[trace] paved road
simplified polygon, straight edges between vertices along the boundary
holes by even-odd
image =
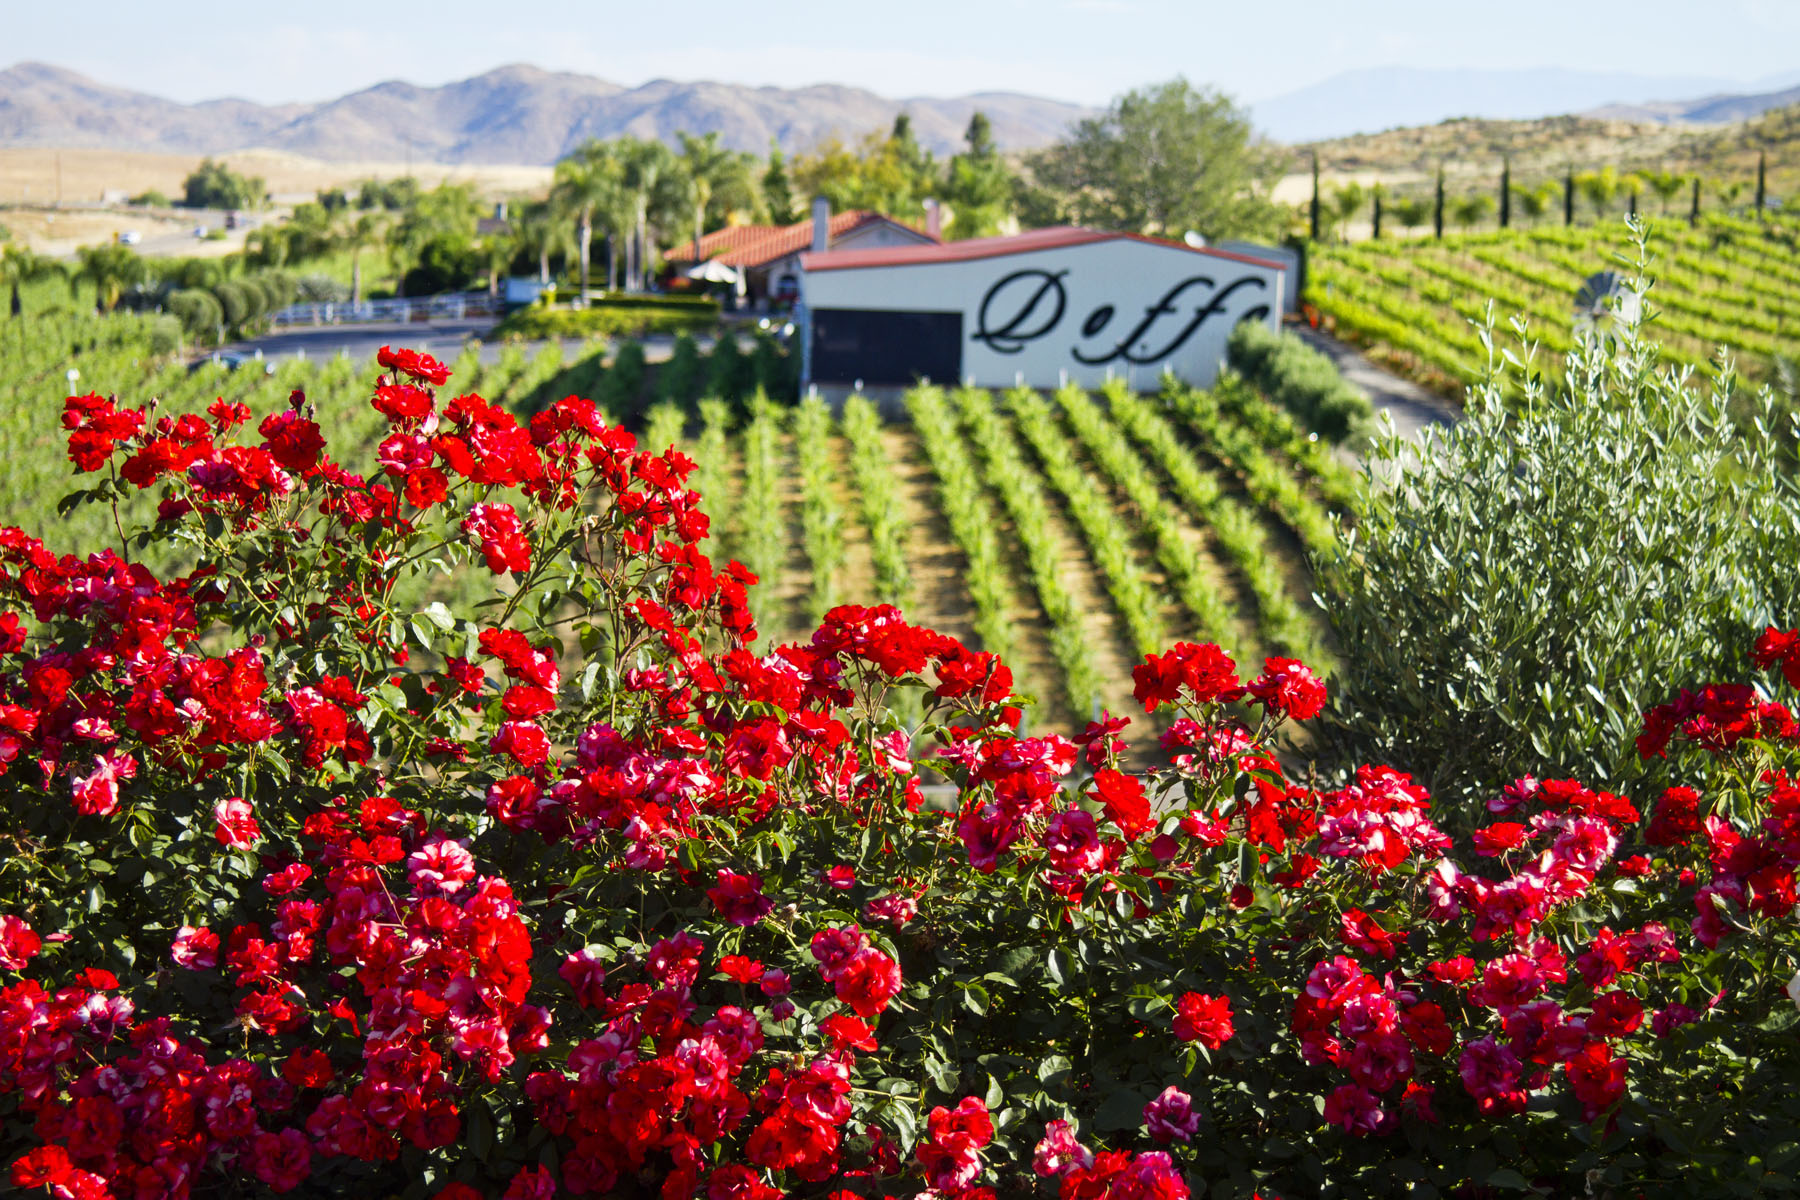
[[[453,362],[470,338],[484,338],[495,323],[494,317],[472,317],[456,319],[445,318],[424,322],[378,322],[321,326],[298,326],[224,346],[218,352],[253,356],[259,349],[265,359],[280,360],[296,357],[323,358],[345,353],[356,359],[369,359],[384,345],[410,348],[431,354],[445,362]],[[641,339],[649,362],[660,362],[670,357],[675,339],[671,334],[651,334]],[[500,341],[483,340],[480,360],[491,365],[504,349]],[[583,344],[582,339],[563,339],[564,359],[571,359]],[[695,340],[702,352],[710,351],[714,338],[704,334]],[[542,343],[532,342],[525,344],[528,357]]]
[[[358,359],[369,359],[384,345],[404,346],[432,354],[444,361],[454,361],[467,339],[483,335],[496,321],[490,316],[420,322],[390,322],[309,327],[293,327],[222,347],[220,352],[251,355],[260,350],[265,358],[279,360],[296,357],[325,358],[344,353]],[[498,346],[483,358],[497,357]]]
[[[1397,432],[1411,438],[1429,424],[1453,424],[1461,416],[1456,407],[1427,390],[1372,363],[1353,347],[1326,334],[1301,325],[1292,330],[1302,339],[1331,358],[1343,376],[1367,392],[1377,413],[1387,411]]]

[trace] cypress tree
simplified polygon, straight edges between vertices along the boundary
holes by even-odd
[[[1700,216],[1701,190],[1700,176],[1696,174],[1692,181],[1692,194],[1689,218],[1691,227],[1697,226]]]
[[[1378,182],[1373,189],[1372,240],[1379,240],[1381,236],[1382,208],[1382,187]]]
[[[1434,235],[1439,240],[1443,238],[1445,215],[1445,183],[1443,166],[1440,164],[1436,179],[1434,213]]]
[[[1764,212],[1766,197],[1766,151],[1759,152],[1755,199],[1755,207],[1759,216]]]
[[[1319,240],[1321,231],[1321,204],[1318,154],[1314,151],[1312,157],[1312,196],[1310,206],[1310,234],[1313,241]]]
[[[1572,226],[1574,222],[1575,202],[1575,183],[1572,165],[1567,171],[1565,178],[1564,193],[1564,206],[1565,226]]]
[[[1635,187],[1628,193],[1628,214],[1633,217],[1637,216],[1638,206],[1638,193]]]
[[[1503,166],[1500,184],[1499,209],[1499,227],[1504,230],[1510,226],[1511,203],[1510,158],[1503,158]]]

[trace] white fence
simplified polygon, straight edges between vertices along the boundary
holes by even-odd
[[[314,326],[372,322],[414,322],[441,318],[454,319],[474,316],[499,315],[503,306],[486,291],[415,298],[367,300],[356,303],[308,303],[291,305],[274,313],[271,319],[274,326],[310,325]]]

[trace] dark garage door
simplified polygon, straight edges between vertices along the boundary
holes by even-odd
[[[922,376],[941,383],[954,383],[961,377],[962,312],[819,309],[813,311],[812,379],[825,383],[848,383],[859,379],[869,384],[909,384]]]

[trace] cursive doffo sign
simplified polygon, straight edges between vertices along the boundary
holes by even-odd
[[[1091,385],[1112,374],[1148,389],[1165,368],[1193,383],[1212,383],[1231,328],[1241,320],[1276,321],[1286,281],[1280,265],[1243,255],[1205,251],[1144,239],[1071,230],[1060,245],[1033,245],[1051,238],[993,239],[981,254],[950,245],[897,252],[812,256],[807,264],[806,297],[828,335],[815,348],[815,379],[830,383],[833,373],[889,383],[915,363],[912,375],[954,373],[984,386],[1054,386],[1065,379]]]

